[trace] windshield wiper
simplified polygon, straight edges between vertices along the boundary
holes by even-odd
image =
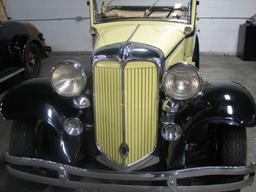
[[[116,0],[113,0],[109,1],[106,5],[105,3],[107,2],[104,1],[102,2],[101,7],[101,11],[103,14],[104,10],[105,9],[110,5],[111,5],[113,1],[114,1]]]
[[[153,4],[148,10],[146,8],[144,15],[144,17],[148,17],[151,13],[151,11],[156,5],[160,0],[156,0]]]
[[[111,0],[111,1],[107,3],[108,4],[104,6],[108,7],[110,4],[114,3],[112,2],[116,0]]]

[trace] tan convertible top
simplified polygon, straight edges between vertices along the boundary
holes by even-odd
[[[8,16],[7,15],[4,7],[4,3],[3,0],[0,0],[0,21],[7,21],[8,20]]]
[[[143,17],[145,16],[145,12],[143,11],[131,11],[127,10],[113,9],[109,10],[105,9],[103,11],[103,15],[108,18],[117,18],[134,17]],[[172,18],[181,18],[182,16],[182,11],[178,10],[176,10],[169,15],[170,12],[168,11],[155,11],[150,14],[149,17],[153,17]]]
[[[117,17],[121,18],[124,17],[144,17],[145,12],[143,11],[135,11],[123,10],[117,9],[113,9],[108,11],[104,11],[104,13],[103,13],[105,17],[111,17],[109,18],[114,17],[114,18]],[[159,12],[153,12],[153,13],[148,16],[150,17],[167,17],[167,16],[169,12],[170,11],[163,12],[157,11]]]

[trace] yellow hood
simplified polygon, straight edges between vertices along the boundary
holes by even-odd
[[[141,43],[153,46],[160,49],[166,57],[176,46],[184,37],[183,28],[184,30],[184,25],[182,26],[175,24],[168,24],[156,23],[152,24],[147,23],[139,24],[135,23],[127,24],[129,23],[124,24],[119,24],[105,25],[102,27],[97,28],[98,33],[97,37],[95,41],[95,49],[97,49],[107,45],[124,42],[134,42]]]

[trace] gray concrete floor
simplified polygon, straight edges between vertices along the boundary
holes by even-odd
[[[201,68],[200,70],[205,81],[206,80],[215,80],[213,79],[230,80],[235,81],[240,83],[246,86],[256,100],[256,62],[243,62],[239,59],[235,57],[227,56],[225,57],[221,56],[205,55],[201,55]],[[8,150],[8,142],[12,121],[0,121],[0,192],[15,191],[25,192],[40,191],[35,188],[29,183],[15,178],[11,176],[6,172],[4,164],[3,156],[4,152]],[[64,59],[76,59],[81,61],[89,70],[90,66],[90,57],[83,54],[69,54],[64,56],[64,54],[54,54],[50,57],[43,61],[42,70],[41,76],[48,76],[52,66]],[[256,161],[256,127],[247,130],[248,142],[248,162]],[[53,187],[49,187],[43,192],[64,191],[73,191],[71,190]],[[252,187],[243,189],[243,192],[256,192],[256,183],[255,181]],[[75,190],[80,192],[85,191],[81,189],[82,190]]]

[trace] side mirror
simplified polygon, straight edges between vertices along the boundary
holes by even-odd
[[[87,6],[90,6],[90,1],[87,1]]]
[[[200,5],[200,1],[197,1],[196,4],[198,7]]]

